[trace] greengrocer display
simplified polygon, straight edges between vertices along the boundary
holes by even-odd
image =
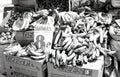
[[[46,71],[47,69],[50,70],[47,66],[50,67],[51,63],[54,67],[55,68],[59,69],[63,69],[67,69],[61,72],[63,72],[70,71],[69,67],[72,67],[75,73],[82,71],[82,77],[89,77],[86,75],[93,75],[90,77],[119,77],[118,66],[120,65],[116,62],[120,60],[119,56],[120,52],[119,45],[120,45],[119,40],[120,42],[120,18],[118,17],[117,17],[116,13],[109,11],[117,7],[117,10],[119,6],[113,4],[118,1],[116,0],[115,1],[111,0],[65,0],[66,3],[69,3],[64,6],[62,2],[58,3],[54,0],[50,1],[46,0],[45,1],[41,3],[37,0],[38,8],[34,10],[29,8],[23,8],[23,6],[14,6],[14,9],[9,11],[6,16],[3,20],[1,26],[8,30],[5,32],[1,32],[0,35],[0,44],[3,45],[8,44],[8,47],[5,48],[3,52],[4,59],[3,60],[8,62],[5,62],[5,66],[7,71],[7,73],[11,74],[10,77],[25,77],[32,76],[38,77],[37,73],[36,72],[35,74],[36,68],[38,72],[42,66],[42,73],[45,69],[44,73],[47,72],[49,77],[54,77],[58,75],[56,74],[53,76],[49,76],[49,71]],[[95,66],[99,62],[103,63],[99,65],[100,69],[96,68],[98,70],[89,69],[88,67],[84,68],[83,67],[95,64]],[[26,66],[30,66],[33,70],[35,66],[35,69],[34,74],[31,76],[30,75],[31,70]],[[94,71],[99,72],[96,76]],[[41,77],[46,77],[47,75],[41,75]],[[39,63],[42,64],[39,69]],[[67,77],[67,75],[63,75],[62,77]],[[21,44],[22,42],[27,43],[25,44]],[[21,71],[25,69],[26,70],[25,72]],[[26,41],[30,39],[29,43]],[[82,69],[80,70],[77,72],[77,69]],[[45,5],[48,4],[46,7],[42,5]],[[28,61],[31,64],[27,64]],[[103,59],[99,58],[103,57]],[[16,68],[18,69],[20,70],[16,70]],[[76,71],[74,70],[76,67]],[[67,6],[66,8],[64,7]],[[10,71],[7,70],[9,69]],[[101,73],[100,75],[98,74]]]

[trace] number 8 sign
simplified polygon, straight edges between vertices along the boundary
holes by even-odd
[[[44,49],[45,47],[45,40],[44,42],[45,37],[42,35],[38,35],[36,38],[35,45],[36,45],[38,49]]]

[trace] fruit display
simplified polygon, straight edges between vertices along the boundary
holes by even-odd
[[[46,63],[49,62],[54,66],[60,68],[67,66],[74,67],[81,67],[90,63],[97,61],[100,56],[104,56],[104,59],[107,59],[106,63],[106,67],[107,67],[112,64],[113,57],[112,59],[111,56],[117,53],[117,51],[112,49],[111,45],[108,44],[112,43],[113,38],[114,40],[119,41],[120,30],[120,26],[119,19],[118,20],[114,20],[113,18],[113,14],[112,14],[108,12],[107,13],[100,11],[95,11],[95,6],[97,6],[97,8],[103,8],[105,5],[106,9],[108,8],[106,4],[108,2],[109,4],[108,0],[100,1],[102,0],[97,0],[95,1],[99,1],[96,3],[94,2],[92,6],[94,8],[88,7],[92,5],[91,4],[90,2],[95,0],[78,0],[79,1],[80,1],[82,5],[76,10],[67,11],[62,9],[61,7],[65,8],[66,9],[64,5],[57,5],[53,6],[54,2],[52,3],[48,2],[49,5],[45,7],[47,8],[50,6],[52,6],[48,9],[43,9],[42,6],[36,11],[31,10],[29,11],[16,12],[15,10],[11,10],[8,14],[7,18],[8,18],[6,22],[4,21],[2,26],[3,26],[8,29],[8,32],[2,32],[0,35],[0,44],[9,44],[9,45],[6,49],[5,47],[3,54],[8,55],[16,56],[24,58],[30,58],[28,59],[33,60],[40,61],[45,60]],[[30,41],[30,44],[24,45],[20,44],[20,43],[15,36],[17,32],[21,32],[18,36],[26,38],[24,42],[26,43],[26,40],[31,40],[32,37],[32,41]],[[52,34],[47,34],[47,33],[51,33]],[[73,6],[74,8],[78,8]],[[114,46],[112,47],[116,47],[118,46]],[[87,4],[88,6],[84,5]],[[75,0],[73,0],[74,3]],[[41,37],[38,36],[43,36]],[[50,38],[47,37],[52,37]],[[24,40],[19,40],[22,41]]]
[[[102,12],[97,12],[99,13],[90,10],[89,12],[84,11],[79,14],[78,14],[75,12],[57,12],[57,10],[55,10],[57,15],[58,15],[59,19],[58,20],[58,24],[61,24],[57,28],[55,32],[54,38],[55,38],[53,42],[53,49],[50,53],[49,57],[49,61],[55,65],[55,66],[59,67],[67,65],[78,66],[83,66],[81,65],[86,64],[89,62],[93,62],[101,55],[113,54],[117,51],[111,51],[108,46],[108,27],[110,26],[108,26],[112,21],[112,15],[110,14],[106,14]]]

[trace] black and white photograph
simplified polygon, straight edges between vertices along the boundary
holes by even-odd
[[[0,0],[0,77],[120,77],[120,0]]]

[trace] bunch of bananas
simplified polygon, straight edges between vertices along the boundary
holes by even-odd
[[[41,25],[45,24],[52,25],[54,24],[54,18],[51,16],[43,16],[41,17],[36,21],[31,24],[35,27],[40,25],[38,24],[43,24]]]
[[[46,59],[45,52],[45,50],[41,49],[37,49],[36,45],[32,42],[31,44],[30,44],[26,47],[20,47],[22,46],[18,43],[14,43],[10,44],[7,48],[4,49],[4,54],[9,55],[17,56],[22,57],[29,57],[34,60],[39,60]]]
[[[46,58],[45,54],[45,50],[43,49],[37,49],[36,45],[33,43],[31,43],[31,44],[27,46],[27,52],[31,59],[36,60],[41,60]]]
[[[11,44],[6,48],[4,50],[4,54],[8,55],[12,55],[15,56],[20,53],[23,54],[21,53],[26,51],[24,50],[23,49],[20,44],[16,42],[17,43],[13,43]],[[27,53],[24,54],[27,55]]]
[[[49,61],[55,65],[55,66],[59,67],[67,65],[77,66],[81,66],[86,63],[96,61],[99,56],[103,55],[112,54],[116,53],[116,51],[113,51],[109,49],[108,44],[108,30],[106,26],[106,24],[110,24],[112,20],[111,15],[107,14],[107,16],[100,15],[103,13],[99,13],[93,12],[89,14],[85,14],[85,12],[81,12],[77,18],[73,26],[70,25],[72,24],[64,24],[64,26],[65,27],[61,27],[61,25],[63,26],[63,24],[61,24],[60,23],[59,29],[56,30],[54,36],[53,44],[52,51],[50,53],[49,57]],[[63,19],[65,17],[66,13],[67,12],[62,12],[60,17]],[[62,20],[58,20],[62,22],[64,21]],[[66,18],[63,20],[66,21]],[[71,16],[72,20],[75,20],[72,18]],[[104,21],[101,20],[103,19]]]
[[[58,23],[63,24],[68,24],[76,22],[76,21],[79,17],[79,15],[75,12],[71,11],[65,12],[66,11],[62,12],[58,12],[57,9],[54,9],[55,14],[58,20]]]
[[[85,63],[91,62],[97,59],[97,57],[101,56],[100,55],[100,53],[99,48],[98,50],[92,42],[88,42],[87,40],[80,37],[77,36],[79,35],[72,35],[72,36],[60,38],[62,39],[58,42],[61,42],[57,45],[55,45],[53,50],[50,55],[49,61],[53,63],[55,65],[59,67],[61,66],[59,65],[69,65],[78,66],[82,66],[83,64],[87,64]]]
[[[49,62],[53,63],[55,66],[59,67],[67,65],[78,66],[82,66],[84,64],[88,64],[86,63],[96,61],[99,56],[103,55],[112,54],[116,52],[114,51],[112,51],[106,48],[107,44],[106,36],[103,35],[107,35],[105,34],[108,32],[103,32],[103,34],[102,34],[103,36],[99,36],[101,35],[99,33],[93,34],[93,37],[91,32],[91,34],[69,34],[69,36],[63,36],[61,32],[61,36],[59,32],[58,31],[59,35],[59,40],[57,42],[57,44],[54,44],[53,49],[50,53],[49,58]],[[102,37],[103,41],[98,43],[99,40],[100,42],[101,37]],[[57,38],[55,39],[58,39],[58,35],[57,37],[56,35]],[[95,31],[97,30],[96,28]]]

